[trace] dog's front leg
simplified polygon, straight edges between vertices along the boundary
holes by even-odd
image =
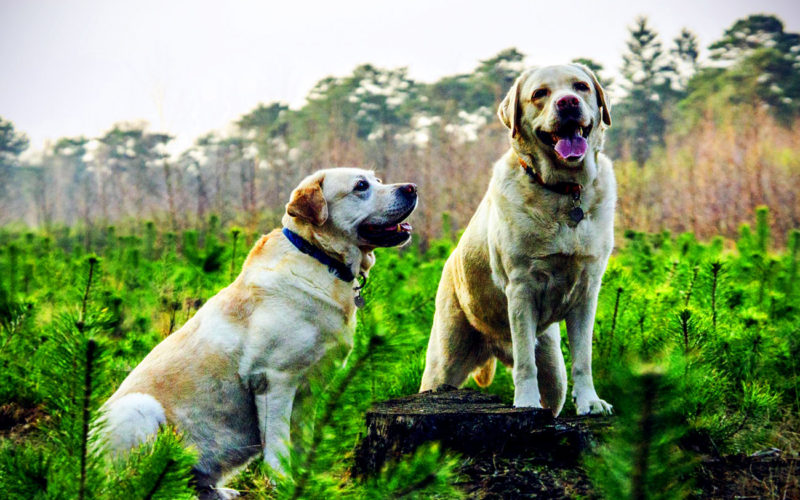
[[[534,296],[531,285],[521,280],[517,281],[512,279],[506,287],[506,293],[508,305],[508,313],[512,342],[513,367],[512,374],[515,387],[514,407],[542,407],[537,375],[537,369],[535,359],[537,324],[538,319],[535,313],[533,300]]]
[[[594,387],[592,373],[592,336],[600,284],[599,281],[590,287],[587,300],[574,308],[565,317],[569,343],[572,365],[573,390],[572,395],[578,415],[591,414],[611,414],[612,406],[603,400],[599,398]]]
[[[292,408],[297,386],[295,377],[281,372],[270,371],[266,375],[266,390],[259,394],[255,394],[255,399],[265,463],[279,473],[285,472],[280,457],[288,457],[288,449],[290,438],[290,423]]]

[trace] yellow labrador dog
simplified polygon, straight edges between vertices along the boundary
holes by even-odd
[[[343,344],[352,348],[358,298],[354,277],[368,272],[375,260],[373,248],[401,245],[409,240],[411,227],[405,220],[418,204],[415,184],[383,185],[371,171],[349,168],[321,170],[303,180],[292,194],[282,221],[284,228],[262,237],[250,252],[236,281],[211,298],[182,328],[157,345],[131,373],[103,407],[101,422],[106,446],[113,452],[124,452],[154,434],[163,423],[174,424],[201,453],[194,475],[200,498],[228,498],[234,491],[215,487],[224,477],[261,451],[267,464],[280,471],[279,457],[286,454],[293,401],[300,378],[331,348]]]
[[[600,282],[613,246],[613,221],[616,198],[616,186],[611,162],[601,153],[604,129],[612,123],[603,90],[591,70],[581,65],[574,64],[531,69],[521,74],[499,107],[498,117],[509,130],[511,149],[495,164],[488,190],[445,267],[437,293],[435,316],[428,347],[421,390],[435,389],[439,384],[461,385],[470,373],[481,387],[492,383],[497,359],[513,367],[514,405],[520,407],[546,407],[559,415],[566,398],[567,375],[560,345],[560,321],[565,319],[572,361],[573,395],[578,414],[610,412],[612,406],[598,397],[594,387],[591,368],[592,334]]]

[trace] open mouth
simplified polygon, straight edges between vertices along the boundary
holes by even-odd
[[[560,159],[569,162],[573,162],[581,160],[584,156],[588,148],[586,139],[592,131],[592,124],[582,127],[575,120],[562,125],[555,131],[551,132],[538,129],[536,133],[539,139],[546,145],[552,148]]]
[[[384,247],[397,246],[407,241],[411,237],[412,225],[404,221],[413,211],[415,203],[410,209],[394,220],[386,222],[374,222],[366,221],[358,227],[358,234],[361,239],[372,245]]]

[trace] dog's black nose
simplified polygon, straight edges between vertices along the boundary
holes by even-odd
[[[417,190],[417,188],[416,184],[410,183],[398,187],[398,188],[403,194],[408,196],[416,194]]]
[[[570,94],[560,97],[556,103],[557,108],[561,111],[565,111],[580,107],[579,106],[579,101],[577,96]]]

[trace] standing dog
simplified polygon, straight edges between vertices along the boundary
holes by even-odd
[[[510,132],[511,149],[495,164],[488,190],[457,246],[445,264],[436,299],[436,308],[420,391],[433,389],[442,384],[461,385],[471,372],[480,387],[491,384],[498,358],[507,365],[513,365],[514,405],[520,407],[547,407],[558,416],[566,398],[567,375],[560,345],[560,321],[565,319],[572,361],[573,397],[578,414],[610,412],[611,406],[596,395],[591,372],[592,334],[600,282],[613,246],[613,221],[616,198],[616,185],[611,163],[602,153],[604,128],[612,123],[603,90],[591,70],[579,64],[535,68],[521,74],[499,107],[498,116]]]
[[[124,452],[156,433],[161,424],[174,424],[201,455],[195,469],[196,485],[201,498],[227,498],[233,490],[215,489],[223,477],[261,451],[268,465],[280,471],[279,457],[286,454],[293,400],[302,375],[331,348],[343,343],[351,349],[356,319],[354,276],[366,274],[375,261],[373,248],[401,245],[409,240],[411,226],[403,220],[416,208],[417,197],[415,184],[384,185],[369,171],[349,168],[322,170],[304,179],[292,194],[282,221],[285,228],[262,237],[250,252],[236,281],[211,298],[182,328],[157,345],[131,373],[102,408],[101,427],[106,445],[112,452]]]

